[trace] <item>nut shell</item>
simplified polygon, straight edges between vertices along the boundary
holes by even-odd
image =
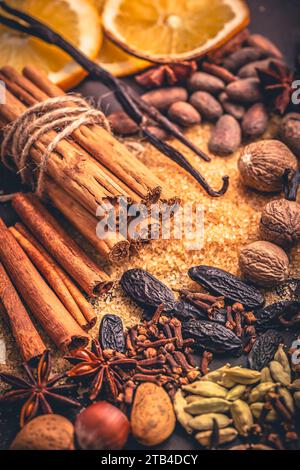
[[[274,244],[267,241],[257,241],[248,245],[241,250],[239,258],[239,266],[244,276],[253,283],[263,287],[272,287],[286,280],[288,276],[289,268],[289,261],[287,255],[281,248]]]
[[[292,178],[296,171],[298,166],[297,158],[288,148],[285,144],[277,140],[262,140],[262,141],[252,143],[246,146],[239,159],[238,166],[242,181],[248,187],[264,192],[274,192],[282,190],[282,180],[285,170],[290,169],[290,178]]]
[[[72,423],[62,416],[53,414],[43,415],[36,418],[31,421],[18,433],[10,447],[11,450],[74,450],[74,428]]]
[[[272,201],[266,205],[262,213],[260,223],[260,232],[263,239],[274,243],[283,247],[289,247],[300,240],[300,205],[296,202],[282,199]]]

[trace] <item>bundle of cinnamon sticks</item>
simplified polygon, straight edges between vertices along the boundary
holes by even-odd
[[[97,223],[96,212],[98,207],[108,202],[117,206],[119,196],[126,197],[129,202],[136,203],[154,203],[160,201],[172,203],[177,200],[155,175],[121,143],[99,124],[83,125],[73,132],[71,138],[65,138],[59,142],[47,160],[45,184],[46,193],[51,201],[64,215],[93,245],[101,255],[113,262],[120,262],[129,256],[130,242],[118,232],[107,233],[104,240],[97,239],[96,228]],[[15,121],[29,108],[50,98],[65,96],[64,92],[58,87],[50,82],[44,73],[30,66],[25,68],[21,75],[11,67],[7,66],[0,69],[0,78],[6,86],[6,103],[0,106],[0,126],[4,126]],[[33,175],[42,163],[46,149],[56,136],[56,130],[51,130],[39,138],[30,148],[30,156],[33,167],[29,169]],[[71,102],[67,106],[74,107],[75,103]]]

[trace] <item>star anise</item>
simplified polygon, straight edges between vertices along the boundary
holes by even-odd
[[[66,359],[75,366],[67,373],[69,377],[77,378],[83,381],[92,379],[90,386],[90,399],[95,400],[105,386],[110,399],[117,401],[118,395],[123,392],[124,384],[129,378],[127,371],[131,371],[136,368],[137,361],[133,359],[129,359],[125,354],[109,349],[102,349],[98,340],[94,339],[92,342],[92,351],[87,348],[83,348],[73,351]]]
[[[267,68],[263,69],[257,69],[257,73],[260,80],[265,97],[268,103],[270,103],[274,108],[277,111],[281,114],[283,114],[291,102],[292,89],[292,85],[294,78],[294,73],[286,66],[277,61],[271,61]]]
[[[189,78],[191,74],[197,70],[197,63],[194,61],[183,61],[183,62],[171,64],[162,65],[158,67],[152,68],[148,70],[142,74],[138,75],[135,79],[138,84],[146,88],[153,88],[160,87],[166,85],[171,86],[184,81]]]
[[[50,378],[51,368],[51,358],[50,353],[47,349],[38,362],[36,373],[27,363],[22,364],[26,375],[26,379],[7,373],[0,373],[0,377],[2,381],[12,386],[11,390],[5,393],[0,396],[0,403],[4,403],[18,401],[25,401],[21,408],[20,419],[20,426],[22,427],[29,421],[40,414],[52,414],[53,410],[51,404],[55,402],[76,407],[81,406],[79,402],[65,396],[63,394],[77,387],[73,384],[57,384],[66,374],[56,375]]]

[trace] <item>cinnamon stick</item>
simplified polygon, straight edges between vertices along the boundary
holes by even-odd
[[[79,289],[75,285],[72,280],[60,266],[56,262],[43,247],[25,227],[25,226],[20,223],[16,223],[15,227],[17,231],[25,237],[41,254],[53,267],[60,277],[69,291],[73,298],[76,302],[84,316],[88,324],[91,328],[95,325],[96,321],[96,315],[94,310],[91,305],[87,300]]]
[[[109,279],[108,275],[101,270],[60,226],[53,216],[52,216],[33,194],[23,194],[19,193],[12,198],[12,205],[25,225],[36,237],[44,247],[89,296],[93,296],[103,293],[111,288],[112,283]]]
[[[84,346],[88,343],[89,337],[86,332],[83,331],[39,273],[15,239],[2,220],[0,218],[0,259],[17,290],[24,300],[32,313],[45,331],[59,348],[63,350],[78,348]]]
[[[0,262],[0,301],[5,314],[8,317],[11,329],[21,355],[23,361],[33,363],[42,355],[46,348],[39,334],[31,320],[28,313],[23,304],[8,275],[3,266]]]

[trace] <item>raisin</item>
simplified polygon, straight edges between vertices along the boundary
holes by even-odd
[[[278,320],[283,315],[288,318],[290,316],[292,317],[299,312],[300,308],[300,301],[281,301],[269,305],[264,308],[259,310],[255,312],[256,319],[255,325],[256,329],[261,330],[271,327],[274,328],[281,325]]]
[[[225,299],[236,302],[240,302],[247,308],[253,309],[261,307],[264,303],[264,296],[255,287],[251,286],[238,277],[218,268],[203,265],[190,268],[188,272],[190,278],[206,288],[209,292],[223,296]]]
[[[112,349],[125,354],[126,349],[125,342],[125,336],[122,321],[120,317],[116,315],[109,314],[104,316],[100,325],[99,336],[100,342],[103,349]]]
[[[250,368],[259,371],[269,364],[273,359],[278,347],[282,340],[282,336],[274,330],[268,330],[267,332],[258,337],[249,355],[248,356],[248,360]]]
[[[137,268],[126,271],[123,275],[120,281],[121,286],[128,295],[137,303],[143,307],[151,307],[155,308],[164,303],[164,312],[170,312],[174,309],[175,299],[172,290],[148,272],[142,269]]]
[[[196,340],[195,346],[214,353],[231,353],[237,355],[241,355],[242,345],[242,341],[230,330],[219,324],[207,321],[193,319],[183,324],[183,333],[186,338],[190,337]]]

